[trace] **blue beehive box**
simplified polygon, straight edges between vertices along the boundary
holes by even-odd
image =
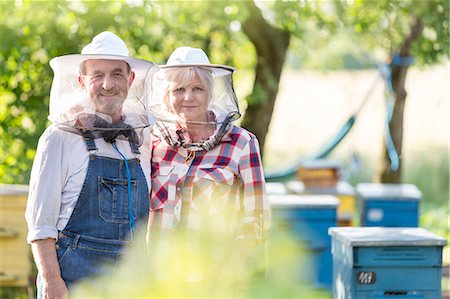
[[[422,228],[362,227],[336,227],[328,230],[332,238],[333,272],[333,298],[339,299],[370,298],[375,299],[388,298],[407,298],[434,299],[441,298],[442,258],[442,249],[446,244],[446,240],[433,234]]]
[[[415,185],[409,184],[389,184],[367,183],[361,183],[356,186],[356,189],[360,203],[361,219],[361,226],[405,227],[417,227],[419,223],[419,205],[422,195],[420,191]]]
[[[336,211],[339,201],[336,197],[329,195],[290,195],[269,195],[268,198],[271,206],[272,216],[272,221],[275,228],[280,227],[290,233],[295,241],[302,245],[306,252],[306,260],[310,262],[310,265],[303,265],[300,267],[303,271],[307,271],[308,276],[303,273],[299,276],[318,287],[330,290],[332,285],[332,270],[331,239],[328,233],[328,229],[336,225]]]
[[[339,205],[337,209],[337,218],[338,226],[349,226],[353,225],[353,219],[356,212],[356,200],[355,191],[352,185],[345,181],[339,181],[335,186],[329,187],[305,187],[303,183],[299,181],[290,181],[286,183],[286,188],[289,193],[300,194],[324,194],[336,196],[340,201]]]

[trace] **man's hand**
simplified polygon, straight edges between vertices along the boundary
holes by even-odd
[[[63,279],[62,279],[60,275],[59,277],[55,277],[50,279],[46,278],[42,278],[42,295],[43,299],[64,299],[68,298],[68,290],[65,283]]]
[[[62,278],[57,258],[56,249],[56,240],[49,238],[42,240],[34,240],[31,245],[35,262],[42,280],[42,289],[41,291],[44,299],[61,299],[68,298],[68,290],[66,284]]]

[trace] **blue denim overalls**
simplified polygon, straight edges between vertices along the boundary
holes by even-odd
[[[130,243],[130,216],[128,190],[128,180],[125,162],[121,160],[93,155],[96,149],[94,138],[89,134],[84,134],[87,149],[91,153],[85,180],[75,207],[67,225],[59,234],[57,245],[57,255],[62,277],[68,286],[84,278],[103,274],[106,270],[102,267],[103,263],[113,264],[119,260],[121,251],[124,245]],[[138,159],[127,160],[131,179],[132,213],[134,221],[140,225],[146,225],[149,213],[149,192],[146,180]],[[133,153],[139,153],[137,146],[130,142]]]

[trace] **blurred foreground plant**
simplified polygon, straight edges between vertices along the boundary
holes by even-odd
[[[210,259],[204,251],[195,249],[181,232],[174,234],[165,248],[163,256],[152,251],[150,247],[142,242],[136,243],[127,250],[121,264],[114,270],[108,271],[109,275],[94,279],[90,279],[79,284],[71,292],[71,298],[332,298],[329,294],[320,291],[302,282],[310,269],[306,265],[302,251],[299,245],[294,242],[291,236],[273,229],[266,243],[259,243],[247,258],[226,260],[218,267],[212,268]],[[202,239],[204,243],[213,242],[218,238],[225,237],[215,233],[202,232],[206,234]],[[236,246],[227,246],[228,254],[231,255]],[[145,232],[141,232],[135,236],[143,241]],[[204,272],[201,280],[196,279],[199,270]]]

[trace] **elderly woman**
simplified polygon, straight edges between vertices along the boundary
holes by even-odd
[[[236,243],[230,240],[236,240],[239,246],[249,248],[248,244],[256,244],[264,239],[269,225],[270,213],[268,204],[264,197],[265,184],[258,142],[253,134],[231,123],[240,117],[237,100],[232,83],[232,73],[236,70],[228,66],[210,64],[207,56],[200,48],[180,47],[173,52],[166,65],[160,67],[160,71],[152,77],[147,102],[151,111],[156,119],[152,149],[152,183],[149,226],[149,243],[157,243],[171,231],[183,231],[189,240],[200,240],[199,231],[207,231],[216,236],[216,240],[207,239],[214,243],[212,253],[217,261],[226,261],[225,246],[231,246],[236,250]]]

